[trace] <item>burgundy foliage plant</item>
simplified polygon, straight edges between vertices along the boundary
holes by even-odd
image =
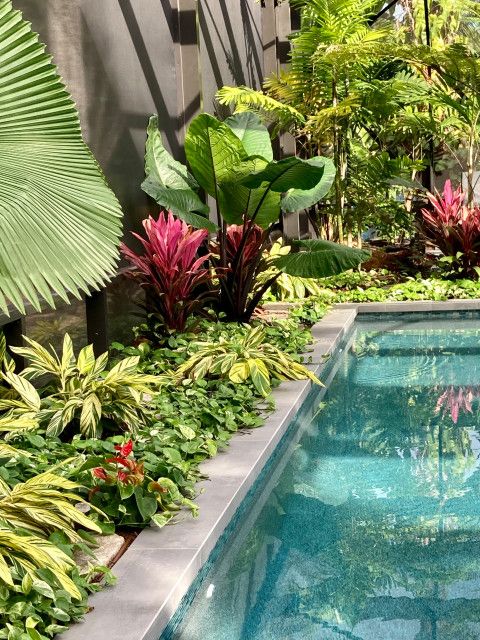
[[[131,274],[147,292],[147,308],[150,320],[164,325],[171,330],[184,331],[189,317],[194,312],[198,313],[204,306],[211,293],[211,284],[213,275],[209,267],[209,255],[198,255],[201,246],[209,235],[205,229],[195,230],[170,212],[160,214],[158,220],[150,217],[143,222],[146,237],[133,233],[143,246],[143,253],[137,253],[122,243],[121,249],[124,256],[134,268]]]
[[[278,275],[266,284],[258,284],[258,274],[265,269],[263,251],[268,243],[269,232],[247,219],[244,224],[240,225],[233,224],[226,226],[225,230],[211,247],[212,257],[220,284],[220,291],[221,307],[226,313],[227,319],[248,322],[264,294]]]
[[[424,234],[431,243],[440,249],[444,256],[452,258],[452,266],[456,267],[458,277],[471,277],[477,275],[476,269],[480,264],[480,207],[476,205],[470,207],[465,204],[465,196],[460,187],[454,191],[449,180],[445,184],[443,195],[437,193],[428,195],[431,207],[422,209]]]

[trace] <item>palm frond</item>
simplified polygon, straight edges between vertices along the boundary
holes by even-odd
[[[19,11],[13,9],[11,0],[0,0],[0,294],[0,310],[7,312],[10,303],[23,312],[25,299],[39,310],[42,298],[51,306],[55,306],[52,290],[67,301],[69,293],[78,298],[91,287],[97,289],[106,283],[114,273],[118,252],[117,247],[121,230],[121,210],[118,202],[106,183],[100,168],[82,139],[79,120],[75,105],[58,75],[49,55]]]

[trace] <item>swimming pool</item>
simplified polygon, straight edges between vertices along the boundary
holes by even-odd
[[[480,404],[480,316],[474,314],[421,316],[417,315],[357,320],[352,337],[334,363],[336,374],[321,402],[313,393],[284,445],[284,450],[260,482],[208,572],[196,587],[197,593],[178,627],[167,636],[176,640],[343,640],[471,640],[480,638],[480,477],[479,473],[480,435],[477,427]]]

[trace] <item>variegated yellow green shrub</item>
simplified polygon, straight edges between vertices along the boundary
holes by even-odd
[[[190,347],[194,352],[191,356],[177,371],[178,379],[187,378],[198,380],[205,377],[224,377],[235,383],[251,382],[259,394],[265,397],[269,395],[271,391],[272,378],[280,380],[289,380],[310,379],[317,384],[322,384],[318,378],[302,364],[298,362],[275,346],[265,341],[266,335],[262,326],[248,328],[244,336],[231,338],[221,337],[218,342],[192,342]]]
[[[302,299],[310,295],[320,295],[324,290],[319,283],[319,279],[296,276],[282,272],[275,281],[267,295],[272,296],[275,300],[286,301],[297,300]],[[278,271],[274,265],[275,260],[282,256],[288,255],[291,251],[291,246],[285,245],[280,237],[272,246],[269,251],[265,253],[265,260],[268,267],[265,271],[261,272],[258,278],[260,282],[264,283],[269,281],[272,277]]]
[[[76,530],[77,526],[99,533],[101,528],[75,506],[83,500],[73,491],[79,488],[79,484],[47,471],[11,488],[6,482],[0,479],[0,581],[13,588],[15,578],[35,580],[37,569],[49,568],[53,572],[64,589],[74,598],[82,597],[69,574],[75,566],[74,561],[62,550],[46,538],[55,531],[62,531],[71,542],[79,542],[81,538]]]
[[[161,383],[161,378],[138,372],[139,356],[124,358],[109,370],[107,352],[95,359],[92,345],[83,348],[76,359],[71,338],[66,333],[63,345],[63,352],[60,357],[53,348],[47,349],[29,338],[24,338],[29,346],[13,348],[14,352],[27,359],[29,366],[19,374],[7,369],[0,374],[11,390],[16,392],[15,396],[0,398],[0,409],[8,411],[0,419],[0,431],[14,433],[41,428],[50,436],[57,436],[69,426],[86,437],[99,437],[105,424],[111,424],[113,428],[134,431],[143,420],[143,411],[146,404],[145,396]],[[40,394],[29,380],[48,376],[48,385]]]

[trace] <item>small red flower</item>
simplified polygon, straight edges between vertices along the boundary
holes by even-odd
[[[122,445],[115,445],[115,450],[119,451],[120,455],[125,457],[129,456],[133,449],[133,442],[134,441],[130,440],[128,441]]]
[[[99,467],[92,469],[92,472],[95,477],[100,479],[105,480],[107,479],[107,474],[106,470],[100,467]]]
[[[114,463],[119,464],[126,467],[130,467],[130,462],[132,461],[127,460],[123,457],[114,457],[106,459],[106,463]]]
[[[123,483],[127,483],[126,482],[128,478],[128,474],[126,472],[122,471],[118,471],[117,476],[118,480]]]

